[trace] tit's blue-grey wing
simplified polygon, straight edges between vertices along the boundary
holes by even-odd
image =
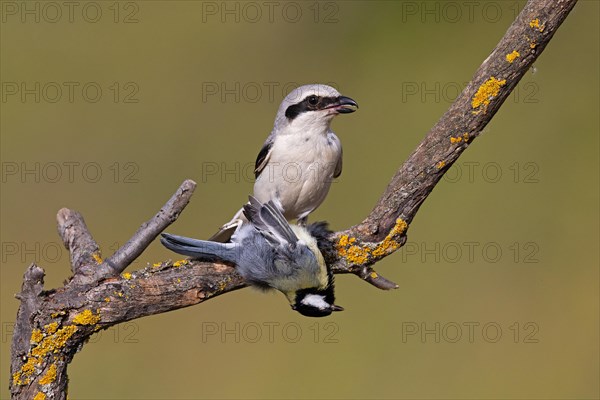
[[[249,196],[249,202],[244,207],[244,214],[261,235],[273,246],[277,247],[282,246],[289,246],[294,247],[299,240],[292,230],[289,224],[283,215],[280,208],[272,200],[262,205],[254,196]]]
[[[283,215],[282,212],[281,205],[276,203],[272,200],[263,205],[263,206],[260,210],[260,215],[263,222],[270,227],[272,232],[274,232],[284,243],[281,244],[289,244],[294,245],[299,241],[296,235],[292,230],[289,223]]]

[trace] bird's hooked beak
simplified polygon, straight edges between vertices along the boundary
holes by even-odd
[[[344,308],[340,306],[336,305],[332,305],[331,308],[332,311],[344,311]]]
[[[331,109],[338,113],[344,114],[349,113],[355,112],[358,108],[358,104],[352,99],[348,97],[344,96],[339,96],[335,101],[325,108],[327,109]]]

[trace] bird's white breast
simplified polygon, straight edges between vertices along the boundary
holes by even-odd
[[[341,145],[338,138],[331,131],[319,132],[312,129],[308,129],[301,132],[295,132],[278,135],[273,143],[267,165],[257,180],[254,187],[254,195],[262,202],[277,197],[281,201],[284,211],[284,215],[289,219],[300,218],[307,215],[319,206],[325,198],[329,190],[337,164],[340,160],[342,153]]]

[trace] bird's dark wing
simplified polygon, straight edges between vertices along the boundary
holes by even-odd
[[[293,245],[299,240],[292,230],[289,223],[284,217],[280,208],[276,206],[273,201],[269,201],[261,207],[260,213],[262,221],[270,227],[272,232],[281,237],[286,242]]]
[[[244,207],[244,214],[246,217],[266,240],[273,245],[277,246],[290,245],[294,245],[298,242],[298,238],[293,231],[277,205],[270,201],[262,205],[254,196],[249,196],[249,202]]]
[[[259,214],[262,204],[253,196],[249,196],[249,202],[243,206],[243,214],[250,222],[256,226],[261,223]]]
[[[341,175],[342,171],[343,161],[343,148],[339,139],[333,132],[328,135],[328,139],[332,141],[334,144],[332,145],[339,147],[340,153],[339,157],[336,163],[334,171],[333,178],[337,178]]]
[[[254,172],[255,174],[255,178],[258,178],[264,169],[267,164],[269,160],[273,143],[271,136],[265,141],[258,155],[255,164],[255,168]]]
[[[340,156],[336,164],[333,177],[336,178],[338,178],[341,174],[342,173],[343,159],[342,154],[340,154]]]

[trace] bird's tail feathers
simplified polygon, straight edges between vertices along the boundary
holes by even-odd
[[[230,243],[223,243],[200,240],[186,237],[163,233],[160,240],[163,245],[174,252],[195,258],[208,259],[215,259],[235,263],[236,261],[236,251],[237,245]]]

